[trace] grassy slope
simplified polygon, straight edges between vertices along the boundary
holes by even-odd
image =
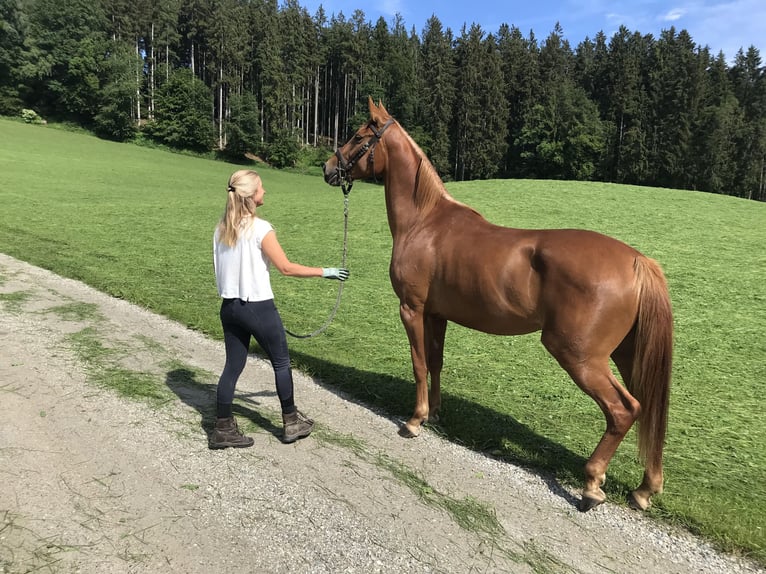
[[[745,551],[766,564],[766,451],[766,430],[761,413],[761,388],[766,376],[766,288],[764,284],[766,225],[766,206],[725,196],[606,184],[533,181],[489,181],[449,184],[449,191],[496,223],[519,227],[585,227],[616,236],[662,262],[669,280],[676,318],[676,349],[670,427],[666,451],[666,491],[651,512],[684,524],[727,548]],[[224,204],[226,178],[236,166],[104,141],[87,136],[0,119],[0,250],[167,315],[214,336],[220,336],[210,256],[210,235]],[[582,394],[543,350],[536,336],[494,337],[449,326],[444,375],[445,415],[441,431],[452,439],[530,465],[554,471],[561,480],[579,482],[583,465],[604,426],[596,405]],[[415,399],[407,344],[386,272],[391,244],[380,187],[356,183],[350,201],[349,266],[352,271],[336,321],[320,338],[290,341],[295,364],[360,399],[402,417],[409,416]],[[273,223],[290,258],[311,265],[338,265],[341,253],[343,200],[339,190],[327,187],[320,178],[261,169],[268,190],[262,215]],[[335,302],[337,284],[328,281],[276,278],[273,283],[286,326],[294,332],[308,332],[321,325]],[[609,471],[608,493],[616,500],[641,479],[632,436],[619,451]]]

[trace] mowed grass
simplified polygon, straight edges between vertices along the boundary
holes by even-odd
[[[619,238],[661,262],[668,276],[675,313],[676,341],[670,421],[665,460],[665,494],[657,497],[651,515],[686,526],[727,550],[747,554],[766,565],[766,426],[762,410],[766,363],[766,205],[725,196],[608,184],[537,181],[485,181],[449,184],[449,192],[496,223],[516,227],[572,227],[593,229]],[[168,316],[217,338],[221,336],[211,259],[211,235],[225,203],[227,177],[238,166],[105,141],[84,135],[0,119],[0,251],[75,279]],[[437,431],[455,441],[517,463],[551,472],[564,483],[580,485],[583,464],[602,434],[605,422],[594,402],[580,392],[539,344],[539,336],[495,337],[449,325],[443,379],[444,413]],[[350,196],[348,262],[351,272],[337,317],[324,334],[308,340],[289,340],[295,366],[320,377],[329,386],[403,419],[412,413],[414,394],[408,346],[387,272],[391,246],[381,186],[356,182]],[[320,177],[261,169],[268,194],[260,215],[272,222],[291,259],[308,265],[338,266],[342,254],[343,200],[340,189],[327,187]],[[296,333],[308,333],[323,323],[335,304],[337,282],[291,279],[273,275],[273,285],[286,327]],[[642,478],[632,432],[611,463],[605,488],[611,500],[619,502]]]

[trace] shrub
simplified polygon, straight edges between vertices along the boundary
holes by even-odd
[[[260,125],[257,101],[253,95],[248,92],[240,96],[233,96],[230,100],[231,116],[227,126],[227,144],[223,154],[226,157],[236,161],[242,161],[246,154],[256,152],[260,144]]]
[[[264,149],[266,161],[278,168],[292,167],[296,164],[300,151],[301,147],[295,135],[286,130],[277,130],[272,133],[271,139]]]
[[[214,135],[213,125],[209,118],[212,101],[212,95],[208,87],[200,80],[194,76],[190,70],[183,69],[175,72],[167,83],[158,90],[156,99],[157,107],[154,121],[147,124],[145,130],[152,138],[171,147],[196,151],[208,151],[213,147]]]
[[[43,124],[48,123],[38,115],[34,110],[30,109],[23,109],[21,113],[21,117],[26,123],[37,124]]]

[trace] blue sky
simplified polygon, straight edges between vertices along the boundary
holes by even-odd
[[[715,55],[722,50],[730,63],[741,46],[746,50],[751,44],[759,49],[762,62],[766,63],[766,0],[680,0],[676,2],[652,0],[533,0],[522,2],[511,0],[444,0],[432,3],[414,0],[298,0],[313,16],[321,3],[328,17],[342,13],[349,19],[357,8],[363,10],[368,21],[375,23],[381,16],[390,24],[396,12],[402,15],[407,30],[414,27],[419,36],[431,15],[436,15],[444,28],[450,27],[456,36],[464,24],[478,23],[486,33],[496,32],[502,23],[517,26],[526,37],[531,29],[539,41],[545,40],[558,20],[573,49],[586,37],[593,38],[598,31],[604,31],[608,39],[621,25],[625,25],[630,31],[659,36],[660,31],[675,26],[677,30],[687,29],[696,44],[709,46]]]

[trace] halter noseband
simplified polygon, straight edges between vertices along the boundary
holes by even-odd
[[[362,145],[351,158],[347,162],[343,157],[340,148],[336,150],[335,154],[337,158],[337,170],[341,183],[341,185],[344,195],[348,195],[352,188],[353,180],[348,173],[354,165],[369,151],[371,156],[371,162],[373,165],[373,175],[374,173],[374,148],[380,141],[386,129],[395,122],[391,117],[378,131],[373,124],[369,126],[373,133],[369,140]]]

